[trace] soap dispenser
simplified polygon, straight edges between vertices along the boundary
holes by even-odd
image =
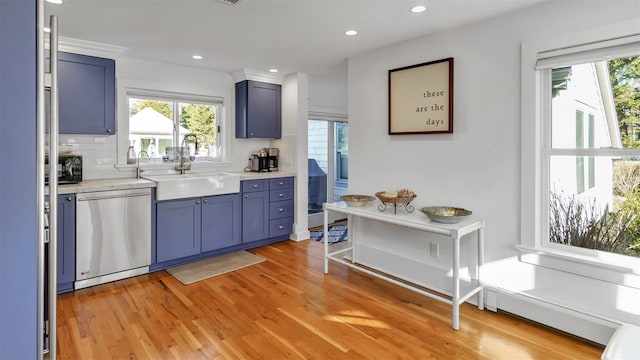
[[[128,148],[127,157],[127,164],[136,164],[136,153],[134,147],[135,140],[130,140],[130,143]]]

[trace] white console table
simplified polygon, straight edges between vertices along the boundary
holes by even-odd
[[[395,214],[391,211],[382,212],[378,210],[377,203],[362,207],[351,207],[342,202],[328,203],[323,204],[324,216],[324,274],[328,273],[329,259],[340,263],[373,276],[390,282],[421,294],[452,305],[452,329],[459,330],[459,305],[474,295],[478,294],[478,309],[484,310],[483,287],[480,275],[480,268],[484,261],[484,221],[474,218],[465,219],[455,224],[445,224],[433,222],[417,210],[411,214],[402,209]],[[349,231],[350,246],[329,253],[328,232],[328,215],[330,211],[346,214],[348,223],[352,224],[352,216],[410,228],[449,237],[453,243],[453,282],[451,298],[423,290],[418,285],[414,285],[408,282],[399,281],[382,273],[373,271],[358,265],[356,254],[357,234]],[[462,294],[460,290],[460,241],[463,236],[477,231],[478,246],[477,251],[477,265],[476,274],[477,278],[473,279],[471,289]],[[351,251],[351,261],[345,260],[343,255]]]

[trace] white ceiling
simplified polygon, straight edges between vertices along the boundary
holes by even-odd
[[[474,22],[546,0],[280,0],[240,0],[233,6],[218,0],[65,0],[61,5],[45,4],[45,15],[59,15],[59,36],[120,46],[128,49],[124,56],[198,67],[230,73],[242,68],[263,71],[277,67],[281,74],[300,72],[319,74],[343,67],[347,58],[353,55],[465,24]],[[427,12],[413,15],[408,9],[417,4],[427,5]],[[360,33],[352,38],[343,34],[348,29],[355,29]],[[205,58],[197,61],[190,57],[196,53]]]

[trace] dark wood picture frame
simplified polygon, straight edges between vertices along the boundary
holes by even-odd
[[[389,119],[388,130],[388,135],[453,133],[453,57],[390,70],[388,72]]]

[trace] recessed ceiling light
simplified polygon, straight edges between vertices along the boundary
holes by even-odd
[[[269,69],[269,72],[273,73],[277,73],[278,71],[278,69],[272,68],[273,69]]]
[[[54,4],[61,4],[64,2],[61,0],[45,0],[48,2]]]
[[[45,27],[44,30],[44,32],[49,33],[51,32],[51,29],[49,27]]]
[[[346,32],[345,30],[345,35],[352,36],[356,35],[358,32],[355,30],[347,30]]]
[[[425,11],[426,10],[426,6],[420,5],[416,6],[414,6],[410,11],[414,13],[420,13]]]
[[[204,59],[203,58],[203,57],[199,55],[193,55],[192,58],[198,60]]]

